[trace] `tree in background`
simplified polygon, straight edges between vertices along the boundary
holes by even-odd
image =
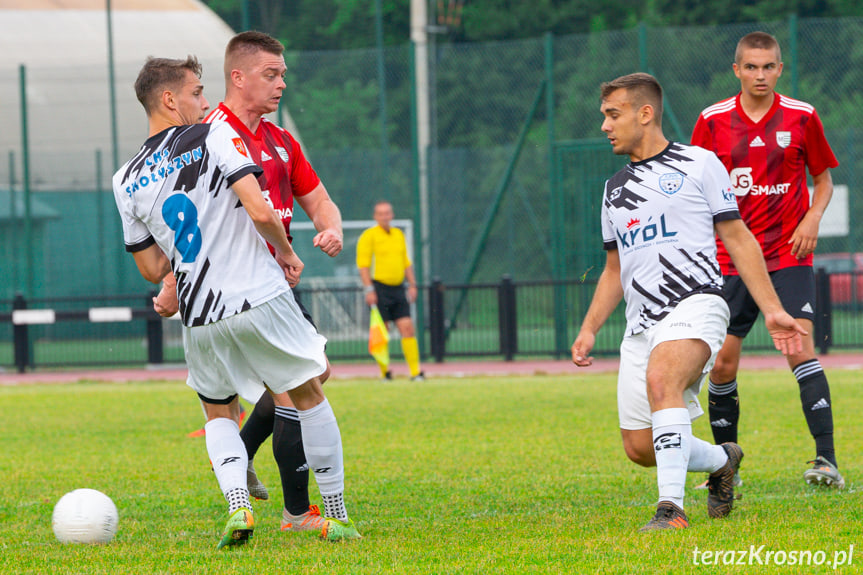
[[[601,2],[590,0],[464,0],[460,26],[446,35],[453,42],[468,42],[533,38],[549,32],[560,35],[632,28],[641,21],[653,26],[698,26],[781,20],[795,13],[801,18],[863,16],[863,4],[857,0],[648,0],[641,2],[626,0],[608,0]],[[251,27],[275,35],[291,50],[329,50],[375,47],[375,0],[247,0]],[[410,0],[380,0],[383,17],[384,45],[407,44],[410,36]],[[205,0],[206,4],[238,32],[242,21],[242,0]],[[429,15],[448,8],[451,0],[431,0]]]

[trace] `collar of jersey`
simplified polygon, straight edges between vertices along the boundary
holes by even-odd
[[[657,154],[649,158],[635,162],[631,162],[631,165],[635,166],[639,166],[644,165],[662,156],[673,146],[675,142],[669,141],[667,146],[663,150]]]
[[[219,104],[219,108],[232,120],[230,123],[235,130],[240,130],[250,137],[259,141],[263,139],[262,129],[264,118],[261,117],[258,128],[259,134],[252,133],[244,123],[222,102]]]
[[[753,121],[746,113],[743,108],[741,102],[742,91],[738,93],[735,100],[735,104],[738,114],[744,121],[746,123],[751,126],[757,126],[763,124],[773,117],[780,105],[780,94],[774,91],[774,100],[771,107],[765,115],[757,122]]]

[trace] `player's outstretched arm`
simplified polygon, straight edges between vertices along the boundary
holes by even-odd
[[[313,245],[319,248],[330,257],[334,257],[340,253],[343,247],[343,238],[342,221],[340,210],[330,197],[323,183],[319,183],[310,193],[295,198],[309,217],[318,232],[313,240]]]
[[[595,343],[595,337],[599,330],[617,306],[623,297],[623,290],[620,278],[620,265],[619,254],[617,250],[608,250],[606,254],[606,265],[598,281],[594,295],[579,332],[571,348],[573,363],[580,367],[591,366],[593,358],[589,355]]]
[[[802,352],[802,336],[809,334],[799,323],[784,310],[770,280],[759,244],[741,219],[718,222],[715,226],[716,230],[726,247],[744,283],[764,316],[767,328],[773,339],[776,349],[786,355]]]

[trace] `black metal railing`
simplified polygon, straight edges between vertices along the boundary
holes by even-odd
[[[180,321],[161,318],[151,308],[152,293],[101,297],[52,298],[0,300],[0,369],[15,369],[21,372],[37,368],[158,364],[183,361]],[[491,356],[509,360],[530,356],[567,357],[570,351],[554,342],[571,342],[590,302],[596,282],[516,282],[504,275],[498,283],[463,285],[445,284],[438,280],[421,290],[426,322],[418,332],[424,355],[439,363],[451,358]],[[297,296],[311,312],[321,332],[329,338],[328,355],[332,362],[367,359],[368,312],[360,286],[348,288],[298,288]],[[863,348],[863,288],[857,296],[856,284],[863,286],[863,278],[854,273],[832,276],[819,269],[816,275],[817,303],[814,329],[816,346],[823,355],[831,348]],[[616,356],[625,325],[623,306],[619,306],[597,338],[594,356]],[[760,321],[746,341],[746,350],[770,350],[774,348]],[[562,286],[566,297],[566,334],[557,333],[561,322],[554,320],[554,295]],[[399,356],[399,346],[391,341],[391,354]]]

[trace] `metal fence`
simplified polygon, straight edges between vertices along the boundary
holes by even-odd
[[[549,281],[515,282],[506,275],[499,282],[479,284],[445,284],[439,280],[425,288],[427,328],[417,334],[426,350],[425,360],[441,362],[453,358],[492,357],[510,360],[529,357],[568,357],[570,344],[595,290],[595,281]],[[184,362],[180,322],[159,317],[151,308],[152,293],[138,295],[91,298],[44,298],[28,300],[20,296],[11,301],[0,301],[0,370],[70,367],[180,363]],[[297,298],[311,311],[320,332],[328,338],[327,352],[331,361],[373,361],[367,352],[369,317],[361,287],[307,288],[296,290]],[[831,276],[820,270],[817,279],[818,292],[815,333],[818,349],[863,347],[863,273],[838,273]],[[616,356],[625,325],[623,306],[619,306],[598,336],[593,354],[597,356]],[[555,290],[562,289],[566,301],[567,327],[564,347],[556,341]],[[760,322],[746,341],[746,351],[772,350],[771,340]],[[394,330],[390,352],[396,358],[401,354]]]
[[[598,226],[602,182],[624,164],[599,137],[598,84],[621,74],[645,69],[657,76],[666,91],[665,131],[671,139],[687,140],[701,109],[739,90],[730,66],[736,40],[758,28],[775,34],[783,45],[785,68],[778,90],[816,105],[840,164],[832,179],[846,191],[834,198],[838,219],[853,223],[863,218],[856,177],[863,160],[856,147],[863,116],[858,87],[863,79],[863,19],[791,19],[717,27],[655,28],[640,26],[629,30],[501,42],[466,44],[436,43],[430,53],[431,144],[427,150],[429,202],[424,214],[420,203],[413,54],[411,45],[352,51],[295,51],[284,54],[289,69],[282,111],[289,113],[311,160],[347,220],[368,220],[375,199],[392,200],[397,217],[414,219],[418,272],[423,285],[438,277],[447,285],[489,285],[506,273],[516,282],[553,281],[535,292],[551,291],[541,305],[552,305],[554,349],[563,349],[579,316],[573,302],[585,297],[569,283],[596,280],[604,260]],[[105,297],[116,293],[145,293],[150,290],[125,252],[110,189],[111,130],[103,124],[75,128],[88,146],[73,146],[55,130],[94,102],[73,97],[60,110],[44,105],[39,94],[73,82],[77,95],[85,84],[107,92],[106,75],[82,68],[28,70],[29,85],[22,85],[19,70],[0,63],[0,93],[4,114],[11,114],[0,140],[0,297],[10,301],[19,291],[29,298]],[[137,70],[128,66],[118,72],[120,158],[129,157],[144,136],[144,116],[130,88]],[[818,253],[863,253],[863,227],[834,225],[833,216],[822,221],[822,229],[832,228],[819,242]],[[15,121],[14,111],[26,103],[34,120],[30,125],[29,186],[23,185],[22,121]],[[312,260],[304,275],[326,282],[334,266],[316,270]],[[424,296],[417,317],[426,333],[429,305]],[[338,269],[350,269],[355,254],[345,251]],[[306,241],[296,246],[301,257],[315,250]],[[471,308],[462,303],[454,322]],[[220,64],[207,62],[204,67],[218,70]],[[2,339],[12,336],[0,325]]]
[[[847,212],[853,222],[863,211],[855,192],[860,161],[856,143],[863,116],[857,88],[863,76],[863,19],[791,20],[704,28],[648,28],[513,41],[466,44],[437,43],[430,56],[432,141],[428,151],[429,194],[427,239],[422,241],[415,125],[412,47],[407,45],[374,50],[287,52],[288,87],[282,100],[313,163],[347,219],[368,219],[375,199],[391,199],[398,217],[415,220],[418,256],[427,251],[430,261],[419,263],[423,282],[437,276],[448,283],[494,281],[505,272],[517,280],[595,277],[602,246],[595,231],[601,183],[624,163],[599,139],[598,84],[621,74],[644,69],[657,75],[666,90],[666,133],[670,138],[687,141],[700,109],[739,90],[731,69],[734,44],[745,33],[760,28],[776,34],[784,48],[785,70],[778,89],[816,105],[840,162],[833,181],[849,188]],[[88,69],[28,69],[29,89],[21,89],[19,70],[0,64],[0,96],[7,121],[0,143],[0,297],[10,298],[19,291],[33,298],[106,294],[148,289],[124,251],[110,188],[111,131],[104,124],[76,127],[76,139],[94,147],[78,146],[58,137],[56,128],[94,104],[88,99],[70,99],[60,110],[42,105],[43,90],[63,90],[64,84],[104,86],[107,78]],[[144,136],[144,117],[130,87],[138,69],[128,64],[118,74],[120,159],[127,158]],[[843,234],[823,239],[822,252],[861,252],[862,231],[853,226]],[[28,124],[14,115],[23,92],[29,102],[29,189],[24,189],[20,130]],[[30,220],[24,221],[25,197],[30,201]]]

